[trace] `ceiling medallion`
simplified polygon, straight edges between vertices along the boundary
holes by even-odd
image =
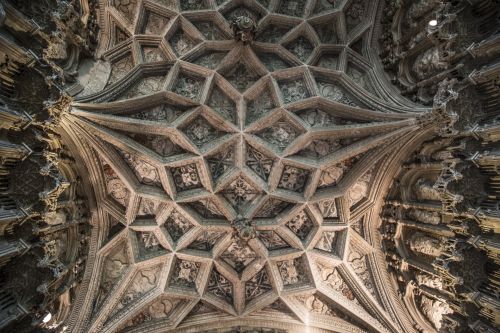
[[[253,226],[251,221],[240,216],[238,216],[237,219],[232,222],[232,224],[236,231],[239,238],[242,242],[246,243],[251,239],[255,238],[256,236],[256,231],[254,227]]]
[[[236,18],[231,22],[231,28],[233,29],[234,37],[237,41],[241,41],[245,44],[247,44],[253,40],[257,27],[254,21],[250,17],[246,16],[240,16]]]

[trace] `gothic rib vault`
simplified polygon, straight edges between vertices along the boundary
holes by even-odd
[[[315,332],[438,333],[496,333],[500,324],[500,66],[500,2],[496,0],[101,0],[0,0],[0,332],[87,332],[310,333]]]
[[[377,249],[371,245],[370,224],[377,208],[377,194],[384,180],[382,169],[393,154],[421,129],[418,120],[420,109],[393,99],[372,73],[376,70],[365,55],[374,26],[376,2],[282,1],[181,1],[178,5],[168,1],[109,1],[99,10],[105,25],[101,28],[99,53],[111,61],[108,78],[102,74],[105,64],[89,76],[89,80],[61,124],[76,142],[96,194],[97,211],[93,218],[97,229],[92,240],[92,277],[85,282],[86,293],[76,306],[71,323],[76,330],[109,332],[127,328],[129,332],[190,331],[220,327],[222,322],[272,327],[298,331],[375,332],[401,332],[405,320],[396,316],[377,264]],[[232,22],[239,17],[249,17],[257,26],[253,43],[233,40]],[[243,220],[252,235],[244,240],[234,225]]]

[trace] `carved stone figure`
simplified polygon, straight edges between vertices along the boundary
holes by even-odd
[[[255,32],[257,28],[255,22],[249,17],[245,16],[241,16],[234,19],[231,23],[231,27],[233,30],[234,36],[236,40],[241,41],[245,44],[249,43],[253,40]]]
[[[306,211],[301,211],[298,215],[288,222],[287,225],[301,240],[305,240],[306,238],[309,234],[313,227],[313,223],[311,219]]]
[[[416,232],[412,234],[408,242],[412,251],[434,257],[438,257],[442,252],[442,248],[440,240],[426,235],[420,232]]]
[[[177,211],[173,211],[170,215],[165,223],[166,228],[169,233],[174,241],[176,241],[179,239],[193,227],[193,224],[187,220],[184,216]]]
[[[415,184],[415,193],[418,199],[423,200],[441,201],[441,194],[433,187],[434,183],[433,185],[429,180],[424,178],[419,178]]]
[[[441,223],[441,218],[439,214],[440,213],[417,209],[413,209],[409,211],[409,216],[420,222],[428,224],[437,225]]]
[[[173,89],[173,93],[174,92],[182,96],[195,101],[199,99],[203,84],[202,80],[184,75],[180,75]]]
[[[201,187],[201,182],[199,178],[198,171],[196,164],[190,164],[185,166],[174,168],[172,168],[172,174],[177,190],[181,191],[193,189]]]
[[[247,242],[251,239],[256,237],[256,233],[255,229],[252,224],[248,219],[242,218],[241,216],[237,216],[239,217],[234,221],[232,223],[236,230],[239,237],[243,242]]]
[[[282,279],[284,286],[291,285],[302,283],[304,283],[309,280],[304,271],[302,260],[300,257],[298,258],[287,260],[277,262],[278,269]]]
[[[424,285],[429,287],[432,288],[440,290],[443,289],[443,283],[442,279],[423,273],[419,273],[415,275],[417,283],[420,285]]]
[[[443,302],[437,300],[433,300],[425,296],[421,296],[421,303],[422,311],[437,330],[440,330],[442,325],[443,315],[445,315],[453,312],[449,305]]]
[[[433,47],[428,50],[417,57],[415,61],[412,69],[416,74],[419,79],[424,79],[429,77],[433,73],[445,70],[447,69],[449,65],[447,61],[443,61],[441,58],[439,49],[437,47]]]

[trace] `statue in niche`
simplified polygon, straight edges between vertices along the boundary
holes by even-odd
[[[420,222],[427,224],[436,225],[440,224],[441,220],[440,214],[436,212],[434,212],[418,209],[413,209],[409,212],[409,216],[414,219]]]
[[[431,288],[438,289],[440,290],[443,289],[443,282],[441,278],[433,276],[428,274],[422,273],[417,273],[415,276],[416,282],[417,280],[418,285],[423,285],[427,286]]]
[[[443,315],[452,313],[453,311],[448,304],[437,300],[433,300],[425,296],[421,296],[421,308],[424,315],[425,315],[438,331],[441,329],[443,319]]]
[[[416,232],[410,237],[409,242],[410,247],[413,252],[428,255],[428,256],[437,257],[442,254],[442,246],[440,240],[426,235],[420,232]]]
[[[432,183],[427,179],[423,178],[419,178],[415,184],[415,191],[416,197],[420,200],[442,201],[441,200],[441,194],[434,188]]]
[[[443,60],[441,54],[440,50],[436,47],[432,47],[417,57],[412,67],[413,70],[416,74],[419,79],[422,80],[429,77],[434,73],[438,73],[443,71],[447,69],[449,65],[448,62]]]
[[[63,211],[59,210],[57,211],[46,212],[42,217],[44,221],[45,222],[50,225],[58,225],[66,223],[67,218],[66,215]]]

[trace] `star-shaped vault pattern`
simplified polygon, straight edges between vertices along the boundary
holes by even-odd
[[[100,52],[109,66],[102,83],[85,87],[62,124],[78,140],[96,197],[94,248],[95,257],[86,292],[74,325],[86,332],[182,332],[214,327],[222,320],[240,320],[251,326],[271,321],[291,330],[308,326],[334,332],[400,332],[400,327],[385,302],[380,279],[374,273],[375,246],[363,230],[369,230],[383,161],[417,129],[415,113],[386,98],[387,92],[376,82],[366,50],[374,20],[370,1],[278,0],[199,0],[117,0],[105,2]],[[230,24],[233,17],[248,16],[258,25],[254,41],[246,45],[233,39]],[[243,216],[256,233],[250,240],[241,240],[233,222]]]

